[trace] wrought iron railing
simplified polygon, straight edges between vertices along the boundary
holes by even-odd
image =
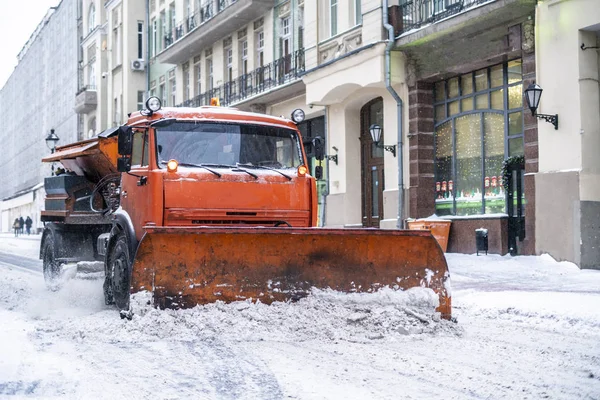
[[[258,68],[247,74],[242,75],[236,79],[201,94],[178,105],[186,107],[196,107],[206,105],[210,105],[211,98],[218,97],[222,106],[227,106],[236,103],[253,96],[285,84],[298,80],[300,75],[305,69],[304,50],[302,49],[284,57],[278,59],[267,65]]]
[[[218,14],[222,12],[231,5],[237,2],[237,0],[216,0],[218,1],[211,0],[209,3],[202,6],[192,14],[188,15],[167,33],[164,36],[164,50],[201,25],[213,18]]]
[[[482,4],[495,1],[496,0],[405,0],[401,6],[402,22],[401,33],[420,28],[428,24],[434,23],[443,19],[459,13],[471,7]]]

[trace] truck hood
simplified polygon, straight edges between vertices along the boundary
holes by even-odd
[[[310,226],[311,179],[307,177],[299,177],[295,169],[281,169],[285,174],[292,178],[291,180],[275,171],[243,168],[256,176],[256,178],[240,169],[212,169],[221,174],[220,178],[207,170],[181,168],[177,173],[164,173],[164,226],[180,226],[231,225],[239,224],[261,226],[276,226],[288,224],[292,226]]]

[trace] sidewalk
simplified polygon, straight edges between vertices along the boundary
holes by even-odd
[[[16,254],[30,258],[38,259],[39,257],[40,243],[42,235],[41,234],[33,235],[35,234],[29,235],[26,234],[15,237],[13,233],[0,233],[0,252],[3,252],[12,254]]]

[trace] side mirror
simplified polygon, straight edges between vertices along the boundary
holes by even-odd
[[[119,157],[117,160],[117,168],[118,172],[129,172],[131,169],[131,159],[128,157]]]
[[[317,160],[322,161],[324,158],[324,139],[318,136],[313,139],[314,153],[314,155]]]
[[[315,166],[315,177],[317,180],[321,180],[323,177],[323,167],[319,165],[320,166]]]
[[[132,154],[132,149],[133,135],[131,127],[125,125],[119,128],[118,137],[118,153],[123,156],[128,156]]]

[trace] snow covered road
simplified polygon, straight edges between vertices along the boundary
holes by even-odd
[[[440,321],[431,312],[431,297],[426,289],[397,293],[386,292],[363,296],[321,292],[293,304],[214,304],[183,311],[158,311],[147,306],[143,295],[135,298],[136,313],[131,321],[121,320],[115,310],[104,305],[100,280],[71,279],[60,292],[47,292],[40,272],[23,267],[35,262],[39,243],[35,238],[14,238],[0,235],[0,398],[135,399],[419,399],[443,398],[450,399],[600,399],[600,271],[581,271],[570,263],[558,263],[547,256],[518,258],[448,254],[453,287],[453,312],[459,323]],[[17,267],[14,255],[23,257]]]

